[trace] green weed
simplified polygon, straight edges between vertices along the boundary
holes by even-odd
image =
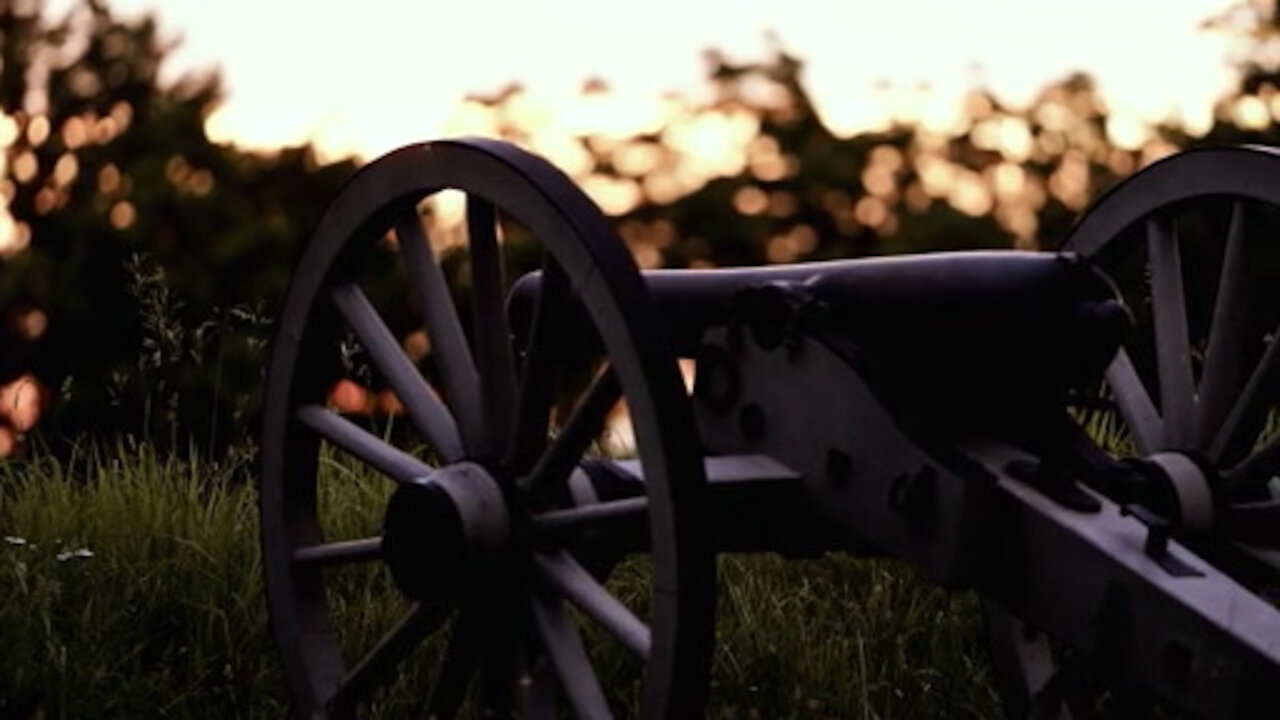
[[[280,717],[288,706],[267,619],[258,544],[256,495],[243,466],[207,463],[194,453],[182,458],[158,453],[149,446],[123,443],[108,447],[82,445],[65,461],[42,457],[0,465],[0,674],[0,717],[127,717],[236,718]],[[722,557],[717,641],[710,716],[784,718],[990,717],[997,714],[971,596],[936,590],[892,563],[836,557],[798,561],[769,556]],[[370,647],[405,609],[383,568],[370,565],[345,568],[327,576],[332,608],[350,657]],[[390,484],[356,464],[327,454],[322,458],[321,511],[332,537],[363,537],[377,532]],[[410,673],[380,698],[369,717],[399,717],[418,704],[439,647],[420,650]],[[617,696],[634,692],[635,667],[609,641],[587,638],[604,686]],[[638,598],[648,592],[645,560],[625,563],[610,582],[620,595]]]

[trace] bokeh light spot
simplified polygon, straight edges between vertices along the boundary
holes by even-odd
[[[1246,95],[1239,98],[1233,107],[1232,116],[1236,124],[1245,129],[1254,130],[1264,130],[1270,123],[1272,118],[1266,103],[1256,95]]]
[[[39,165],[36,155],[30,151],[25,151],[14,159],[12,169],[14,178],[19,182],[25,184],[34,179],[39,169]]]
[[[44,143],[49,137],[51,129],[49,119],[43,115],[37,115],[31,119],[27,127],[27,139],[30,145],[34,147],[38,147]]]
[[[105,195],[111,195],[115,193],[120,189],[122,182],[122,176],[118,168],[113,164],[109,163],[101,168],[98,174],[98,186],[99,192]]]
[[[331,390],[328,399],[328,405],[339,413],[348,414],[367,414],[371,412],[375,403],[375,399],[365,387],[349,379],[340,379]]]
[[[876,226],[884,222],[888,214],[887,206],[881,199],[871,196],[867,196],[860,199],[855,206],[854,215],[860,224],[870,226]]]
[[[733,203],[736,210],[742,215],[757,215],[765,211],[769,203],[767,194],[758,187],[751,185],[737,189],[733,197]]]
[[[85,120],[80,116],[72,116],[65,121],[62,128],[62,136],[64,145],[69,149],[73,150],[78,149],[84,145],[88,139],[88,129]]]
[[[22,339],[30,341],[39,339],[47,330],[49,322],[48,316],[44,311],[37,308],[16,312],[15,330]]]
[[[79,169],[79,164],[75,155],[71,153],[64,153],[57,161],[54,168],[53,178],[55,183],[62,186],[68,186],[75,180],[78,175]]]
[[[408,356],[415,362],[420,362],[430,353],[430,344],[429,339],[424,331],[418,330],[407,335],[402,343],[403,348]]]
[[[25,432],[34,427],[39,418],[47,394],[43,387],[33,375],[27,373],[0,387],[0,416],[7,420],[9,425],[19,432]]]
[[[136,220],[136,211],[132,203],[125,201],[119,201],[112,206],[109,215],[109,219],[113,228],[123,231],[131,227]]]

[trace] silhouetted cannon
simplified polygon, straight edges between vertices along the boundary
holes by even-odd
[[[697,717],[705,705],[714,627],[715,555],[724,552],[820,553],[834,550],[904,559],[944,586],[975,589],[983,597],[993,666],[1009,716],[1055,716],[1105,698],[1115,713],[1162,707],[1203,717],[1273,716],[1280,677],[1280,614],[1270,599],[1280,587],[1280,447],[1275,434],[1280,276],[1269,236],[1280,227],[1280,156],[1261,148],[1200,149],[1160,161],[1117,187],[1080,220],[1060,253],[980,252],[722,270],[640,272],[601,212],[556,169],[525,152],[493,140],[458,140],[407,147],[372,163],[354,178],[324,216],[296,272],[283,312],[268,373],[261,464],[262,545],[272,623],[297,715],[349,716],[369,704],[415,652],[439,656],[423,713],[450,718],[466,705],[477,715],[552,717],[563,707],[576,717]],[[408,609],[373,648],[344,656],[339,609],[325,591],[326,573],[358,563],[384,563]],[[342,537],[321,522],[319,468],[325,452],[352,455],[392,481],[380,536]],[[328,400],[356,346],[367,360],[365,387],[392,395],[412,427],[376,433]],[[636,704],[609,703],[581,638],[583,623],[596,625],[641,662]],[[444,268],[424,231],[419,203],[445,188],[467,193],[467,242]],[[611,569],[635,553],[649,558],[649,590],[637,601],[608,585]],[[1106,448],[1080,422],[1098,407],[1113,408],[1128,429]],[[407,314],[428,340],[409,350],[389,319]],[[366,269],[391,263],[404,287],[372,283]],[[510,283],[507,268],[537,255],[536,270]]]

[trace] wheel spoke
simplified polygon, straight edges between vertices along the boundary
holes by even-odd
[[[495,211],[493,205],[482,198],[468,195],[466,208],[473,287],[473,327],[482,401],[488,434],[486,447],[490,453],[500,452],[500,442],[508,436],[509,420],[514,409],[516,393],[509,325],[505,303],[502,253],[498,243]]]
[[[482,654],[483,633],[477,616],[472,612],[461,612],[455,623],[429,699],[427,716],[440,719],[453,718],[464,700],[469,686],[478,669]]]
[[[648,511],[648,499],[643,496],[604,502],[542,513],[531,518],[531,523],[535,532],[572,532],[600,525],[607,525],[620,521],[646,518]]]
[[[1280,537],[1280,500],[1269,499],[1258,501],[1231,504],[1225,508],[1223,527],[1231,538],[1237,541],[1274,546]]]
[[[544,261],[539,289],[527,338],[520,380],[520,390],[516,424],[507,466],[517,473],[527,471],[546,441],[551,399],[551,355],[562,346],[562,334],[563,316],[568,297],[569,281],[560,266],[548,256]]]
[[[1280,325],[1273,332],[1266,349],[1231,411],[1219,429],[1210,450],[1210,459],[1220,465],[1226,465],[1249,452],[1266,418],[1267,412],[1275,405],[1277,384],[1280,380]]]
[[[415,603],[404,617],[376,645],[342,681],[338,689],[328,703],[335,715],[347,715],[359,703],[368,699],[380,687],[386,684],[394,675],[396,668],[411,655],[425,637],[440,626],[445,618],[444,613],[420,603]]]
[[[480,404],[479,379],[465,335],[448,289],[448,284],[434,256],[415,209],[397,224],[396,233],[406,266],[410,284],[422,311],[424,325],[430,341],[432,362],[439,372],[443,394],[456,415],[465,446],[474,454],[484,431],[483,415]]]
[[[1160,446],[1161,430],[1161,420],[1126,350],[1122,347],[1106,371],[1107,382],[1115,397],[1118,408],[1124,420],[1130,429],[1141,453],[1150,454],[1157,451]]]
[[[516,654],[517,692],[516,704],[518,708],[518,716],[527,720],[553,720],[556,716],[557,697],[555,672],[545,655],[538,650],[541,644],[532,639],[536,630],[530,626],[528,634],[529,638]]]
[[[498,642],[489,642],[486,646],[486,654],[480,667],[480,717],[512,718],[516,716],[517,698],[516,655],[518,650],[513,644]],[[505,618],[498,621],[500,629],[497,633],[509,632],[514,628]],[[496,628],[490,628],[491,637],[494,633]]]
[[[589,446],[599,435],[603,429],[609,413],[617,403],[621,395],[621,388],[612,366],[606,366],[596,377],[558,434],[527,476],[520,483],[530,495],[538,495],[565,481]]]
[[[1228,484],[1233,487],[1259,480],[1264,481],[1276,476],[1280,476],[1280,438],[1273,438],[1268,444],[1249,456],[1225,474],[1225,479]]]
[[[625,646],[639,657],[647,659],[650,651],[651,636],[649,628],[618,600],[567,552],[561,551],[551,554],[540,554],[535,556],[536,569],[546,583],[612,634]]]
[[[372,561],[382,558],[381,537],[374,537],[355,540],[341,541],[301,547],[293,552],[293,562],[312,565],[322,567]]]
[[[1196,448],[1208,449],[1218,428],[1231,408],[1231,402],[1243,382],[1247,304],[1245,273],[1245,227],[1243,202],[1237,200],[1233,205],[1227,240],[1212,320],[1212,324],[1200,386],[1200,400]]]
[[[334,303],[373,360],[375,366],[391,386],[406,408],[415,426],[445,462],[455,462],[463,457],[462,441],[455,421],[443,404],[431,390],[413,362],[403,351],[362,290],[353,283],[332,288],[331,295]]]
[[[417,458],[390,445],[329,409],[314,404],[300,407],[296,414],[300,421],[326,439],[398,482],[405,482],[429,476],[434,470]]]
[[[1185,447],[1194,440],[1195,398],[1179,245],[1176,230],[1167,219],[1149,218],[1147,226],[1147,239],[1150,267],[1157,361],[1164,430],[1161,440],[1162,448]]]
[[[535,594],[532,598],[532,610],[539,634],[562,687],[576,717],[581,718],[609,718],[613,717],[576,628],[565,612],[562,601]]]

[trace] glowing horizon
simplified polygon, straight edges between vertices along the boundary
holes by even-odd
[[[155,10],[164,36],[182,41],[163,69],[166,79],[217,67],[229,96],[207,123],[211,138],[261,150],[312,141],[324,157],[374,156],[401,144],[444,135],[475,131],[462,100],[518,83],[550,114],[554,132],[581,131],[587,122],[625,135],[654,121],[673,92],[695,101],[707,93],[703,52],[712,47],[734,60],[768,59],[777,42],[805,62],[804,81],[825,123],[840,135],[870,129],[906,115],[942,127],[959,111],[960,98],[974,86],[984,86],[1011,105],[1026,104],[1041,87],[1076,70],[1095,76],[1111,110],[1119,140],[1155,122],[1176,118],[1194,130],[1212,122],[1213,102],[1230,88],[1235,75],[1228,61],[1229,37],[1199,28],[1203,21],[1224,11],[1228,0],[1130,0],[1080,0],[1065,14],[1060,3],[1022,0],[970,0],[962,4],[906,0],[890,3],[762,2],[747,4],[710,0],[694,4],[672,0],[607,7],[570,0],[522,3],[493,0],[435,6],[380,0],[341,9],[298,2],[255,3],[227,0],[217,5],[188,0],[111,0],[111,6],[126,15]],[[585,111],[579,89],[592,77],[610,85],[609,103]]]

